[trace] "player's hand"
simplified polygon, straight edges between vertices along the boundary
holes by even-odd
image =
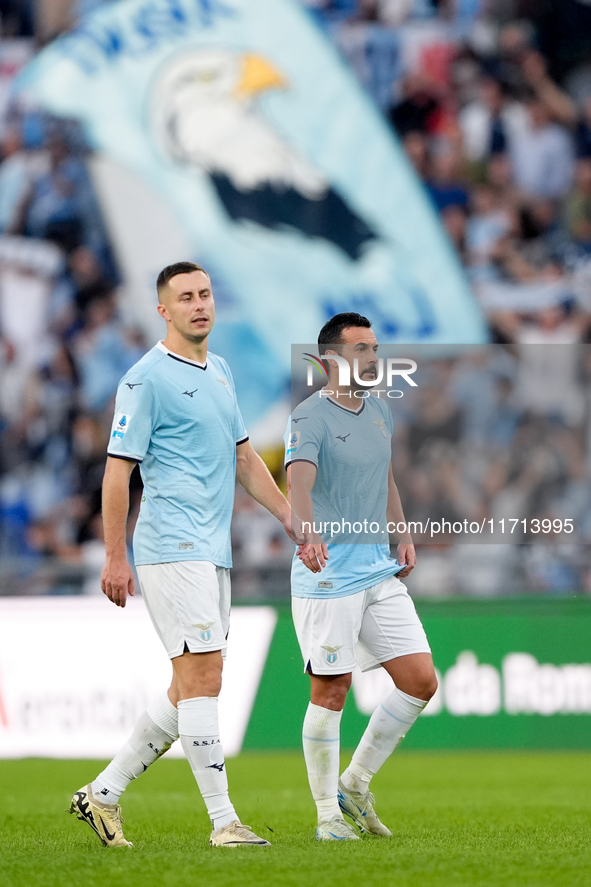
[[[306,543],[305,535],[302,530],[302,522],[298,516],[290,509],[281,519],[282,526],[291,540],[301,546]]]
[[[397,548],[398,556],[398,563],[404,568],[396,574],[398,578],[403,578],[409,575],[416,565],[417,559],[414,545],[407,543],[400,543]]]
[[[325,567],[329,557],[327,545],[322,541],[317,543],[308,543],[299,546],[296,552],[297,555],[305,566],[314,573],[320,572]]]
[[[104,594],[115,604],[120,607],[125,607],[128,594],[133,597],[134,593],[134,579],[133,572],[126,558],[108,558],[103,569],[101,579],[101,588]]]

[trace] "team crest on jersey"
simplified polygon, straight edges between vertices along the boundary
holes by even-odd
[[[112,434],[112,438],[119,439],[123,438],[128,428],[131,419],[131,415],[122,413],[117,416]]]
[[[224,376],[225,377],[217,377],[217,379],[216,380],[222,384],[229,395],[231,397],[233,396],[232,393],[228,379]]]
[[[381,432],[384,438],[388,437],[387,431],[385,425],[385,421],[386,420],[382,419],[378,421],[373,421],[375,422],[371,423],[377,425]]]
[[[327,651],[327,656],[326,656],[328,664],[333,664],[337,661],[338,655],[338,650],[340,650],[343,645],[339,645],[335,647],[329,646],[323,646],[321,647]]]
[[[210,628],[215,622],[210,622],[206,624],[195,624],[195,628],[196,627],[200,629],[200,636],[203,641],[209,641],[211,638],[211,632]]]

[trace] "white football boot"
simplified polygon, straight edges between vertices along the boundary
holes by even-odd
[[[104,804],[94,798],[90,784],[76,791],[72,799],[68,812],[76,815],[78,819],[87,823],[97,835],[103,844],[110,847],[122,846],[133,847],[132,843],[126,840],[122,830],[122,824],[121,809],[119,805],[110,805]]]
[[[270,842],[257,836],[247,825],[241,824],[237,819],[229,824],[212,832],[209,842],[211,846],[231,847],[251,845],[260,846],[271,846]]]
[[[370,792],[363,793],[351,791],[345,788],[341,780],[339,778],[338,789],[338,801],[342,812],[351,818],[359,827],[362,831],[375,836],[391,837],[392,833],[378,818],[373,806],[375,802],[374,795]]]
[[[316,840],[321,841],[338,841],[359,840],[359,836],[351,825],[345,821],[342,817],[336,816],[328,820],[319,822],[316,831]]]

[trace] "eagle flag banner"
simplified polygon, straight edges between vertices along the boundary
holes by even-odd
[[[280,394],[289,375],[290,343],[312,341],[327,318],[340,311],[358,311],[371,319],[379,341],[478,343],[487,338],[481,315],[430,202],[388,126],[347,67],[296,0],[121,0],[109,3],[84,19],[78,28],[44,48],[21,77],[20,86],[51,113],[80,119],[93,150],[137,174],[169,209],[180,226],[193,254],[174,257],[200,262],[210,271],[223,308],[211,345],[223,353],[224,329],[233,352],[232,361],[249,379],[248,419],[258,418]]]

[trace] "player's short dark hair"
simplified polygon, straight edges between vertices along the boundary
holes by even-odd
[[[167,266],[159,273],[156,284],[158,292],[162,290],[174,276],[180,274],[191,273],[195,271],[200,271],[208,275],[204,268],[197,264],[186,261],[182,261]]]
[[[322,328],[318,336],[318,346],[324,345],[337,344],[342,343],[342,334],[345,329],[353,327],[358,327],[371,328],[371,321],[366,317],[354,312],[343,312],[332,317]]]

